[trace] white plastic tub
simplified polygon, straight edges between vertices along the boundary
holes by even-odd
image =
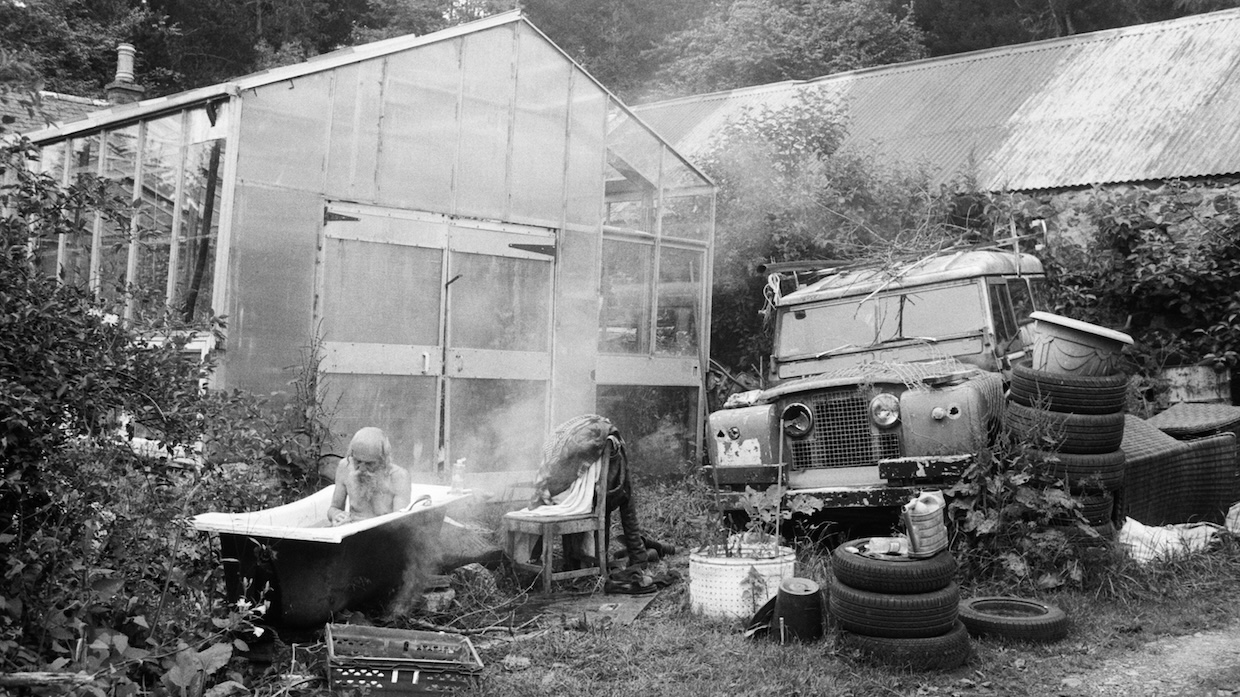
[[[1129,335],[1097,325],[1045,312],[1034,312],[1030,315],[1034,320],[1034,344],[1032,354],[1032,368],[1053,373],[1073,374],[1083,376],[1102,376],[1118,373],[1118,363],[1124,346],[1133,344],[1133,339]]]

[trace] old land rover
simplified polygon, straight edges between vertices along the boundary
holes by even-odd
[[[733,395],[708,421],[708,474],[733,511],[741,508],[739,492],[782,484],[788,494],[811,493],[827,508],[888,507],[902,504],[922,488],[951,481],[999,429],[1003,411],[1004,370],[1024,354],[1030,338],[1025,329],[1033,304],[1034,290],[1044,276],[1040,262],[1031,255],[1008,251],[983,250],[940,254],[901,264],[819,270],[809,275],[783,269],[796,289],[774,296],[775,333],[767,388]],[[781,287],[780,276],[772,276],[771,289]]]

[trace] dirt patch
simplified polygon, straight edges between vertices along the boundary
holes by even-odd
[[[1226,629],[1158,639],[1146,644],[1136,651],[1108,659],[1099,666],[1086,672],[1071,674],[1062,680],[1061,696],[1152,697],[1202,695],[1226,697],[1240,694],[1240,622]]]

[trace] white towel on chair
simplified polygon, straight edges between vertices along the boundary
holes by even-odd
[[[532,509],[526,508],[508,513],[508,515],[530,518],[553,517],[588,514],[592,511],[592,507],[595,483],[600,474],[602,458],[592,464],[584,474],[576,479],[567,490],[557,495],[552,499],[555,503]]]

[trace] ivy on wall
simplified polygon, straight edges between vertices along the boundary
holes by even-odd
[[[1073,196],[1060,196],[1050,204],[1061,227],[1041,252],[1049,275],[1052,312],[1127,332],[1135,339],[1133,372],[1151,375],[1168,366],[1208,364],[1221,371],[1235,367],[1240,339],[1240,186],[1176,180],[1153,186],[1133,186],[1115,189],[1096,188]]]

